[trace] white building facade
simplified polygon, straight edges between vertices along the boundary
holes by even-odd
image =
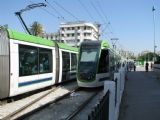
[[[62,23],[60,24],[59,37],[60,42],[63,42],[71,46],[75,46],[75,47],[79,46],[81,42],[86,41],[95,41],[99,40],[99,29],[100,25],[99,24],[95,24],[87,22],[68,22],[66,23]]]

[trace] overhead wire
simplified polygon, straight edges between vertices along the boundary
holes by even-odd
[[[98,11],[98,7],[100,12],[97,13],[101,15],[98,16],[101,16],[104,20],[105,26],[102,30],[101,32],[102,36],[106,36],[109,37],[110,39],[109,38],[110,42],[112,37],[113,39],[113,37],[115,34],[115,33],[111,24],[111,22],[110,22],[105,14],[104,10],[101,8],[103,8],[100,3],[99,1],[95,1],[97,2],[96,7],[95,6],[92,2],[93,7],[97,10],[95,11]],[[107,36],[105,33],[106,30],[110,31],[107,33]],[[119,44],[119,43],[120,42],[116,43]]]
[[[87,7],[86,8],[85,4],[82,4],[84,3],[80,0],[78,0],[80,4],[85,10],[86,12],[93,21],[94,19],[92,15],[89,11]]]
[[[96,12],[101,19],[102,17],[102,16],[96,7],[91,0],[91,3],[90,1],[91,5]]]
[[[98,14],[101,19],[102,17],[102,16],[98,9],[96,7],[91,0],[91,3],[90,1],[91,5],[97,13]]]
[[[62,18],[64,21],[65,19],[58,10],[57,10],[52,6],[54,5],[52,5],[46,0],[44,1],[56,12],[58,16],[61,16],[58,18]]]
[[[55,5],[56,4],[58,6],[71,16],[78,21],[80,20],[77,18],[77,17],[67,10],[61,5],[57,2],[55,1],[53,1]]]
[[[99,6],[99,9],[101,13],[102,14],[105,21],[106,25],[104,29],[101,31],[104,32],[108,27],[108,29],[113,35],[114,31],[110,21],[108,19],[106,15],[105,14],[104,10],[103,10],[101,5],[100,2],[97,1],[97,6]]]
[[[108,19],[108,18],[105,14],[104,10],[103,10],[101,5],[100,2],[97,1],[97,5],[98,5],[101,12],[104,17],[104,18],[106,22],[106,28],[102,31],[106,31],[104,30],[108,27],[109,30],[110,28],[110,32],[111,30],[113,34],[114,32],[113,27],[112,26]],[[111,27],[109,27],[109,26],[110,26]]]

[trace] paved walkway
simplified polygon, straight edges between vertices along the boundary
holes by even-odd
[[[146,72],[145,73],[144,68],[142,68],[138,67],[136,72],[132,72],[134,71],[128,73],[128,80],[126,81],[126,85],[124,95],[121,106],[119,120],[160,120],[160,79],[158,80],[152,71]]]

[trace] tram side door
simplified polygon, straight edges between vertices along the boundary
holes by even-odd
[[[64,52],[63,50],[62,55],[62,81],[65,81],[69,79],[70,71],[70,53],[68,52]]]

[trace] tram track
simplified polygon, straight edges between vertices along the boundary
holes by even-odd
[[[10,119],[15,115],[19,113],[25,109],[32,105],[38,101],[42,99],[46,96],[52,92],[53,92],[59,88],[60,87],[56,87],[52,89],[48,92],[34,100],[24,106],[13,112],[2,118],[2,120],[6,120]]]
[[[28,116],[33,116],[37,114],[39,111],[43,111],[45,109],[53,109],[51,108],[55,106],[59,105],[58,106],[62,104],[62,106],[60,109],[66,108],[64,107],[63,106],[63,102],[65,103],[66,100],[70,101],[67,103],[72,104],[69,106],[76,106],[72,112],[69,112],[65,115],[64,120],[72,120],[78,113],[82,111],[89,102],[97,95],[99,91],[92,90],[86,91],[86,89],[80,88],[77,86],[72,86],[72,88],[70,87],[70,83],[68,87],[65,86],[65,89],[66,88],[70,88],[69,91],[65,92],[64,94],[57,97],[53,99],[52,96],[54,96],[56,93],[57,92],[64,87],[64,86],[60,86],[55,87],[48,91],[44,94],[32,101],[28,103],[22,107],[21,107],[13,112],[9,114],[4,117],[1,117],[0,115],[0,119],[5,120],[11,119],[15,119],[19,120],[23,119],[25,120],[25,119],[29,120],[31,118]],[[82,96],[82,98],[84,97],[77,107],[76,103],[72,102],[72,99],[78,101],[79,98],[80,100]],[[41,101],[46,101],[43,99],[47,99],[50,98],[51,100],[45,103],[45,102],[38,103]],[[59,117],[57,117],[56,120],[58,120]],[[35,106],[39,106],[37,107],[35,109]],[[32,109],[32,110],[29,109],[33,108]],[[85,97],[83,96],[87,96]],[[54,112],[56,112],[55,110]],[[56,107],[55,108],[56,110]]]
[[[71,120],[77,116],[75,115],[78,115],[94,98],[99,92],[100,94],[100,90],[88,90],[88,91],[85,89],[77,87],[77,88],[64,95],[59,98],[56,99],[50,103],[46,106],[36,111],[34,111],[31,113],[25,115],[19,118],[18,119],[18,120],[22,119],[26,120],[35,119],[45,120],[43,119],[63,120]]]
[[[37,112],[38,111],[39,111],[44,108],[50,105],[51,104],[55,104],[63,99],[64,99],[70,95],[71,94],[79,90],[80,88],[79,87],[75,87],[75,88],[67,93],[63,94],[65,95],[60,96],[49,102],[45,104],[34,110],[29,112],[29,113],[23,115],[17,118],[13,116],[14,119],[20,120],[26,118],[26,116],[31,115]],[[59,87],[58,86],[58,88],[59,88]]]
[[[16,119],[21,116],[25,115],[27,113],[32,113],[32,111],[37,111],[37,110],[42,108],[59,100],[60,99],[61,99],[65,96],[71,92],[75,92],[71,90],[70,92],[69,87],[66,87],[65,89],[65,85],[58,85],[60,86],[55,86],[51,89],[46,91],[44,91],[44,93],[39,95],[39,96],[35,98],[37,99],[33,99],[33,97],[29,98],[32,100],[27,100],[27,101],[25,100],[26,104],[25,102],[24,105],[19,105],[19,101],[17,101],[9,104],[14,104],[16,105],[12,108],[14,109],[15,106],[16,108],[16,109],[11,112],[9,111],[11,110],[7,110],[5,109],[10,109],[13,107],[6,104],[3,106],[2,104],[0,107],[0,120]],[[58,91],[60,91],[61,89],[62,93],[64,92],[64,94],[60,94],[60,95],[55,93]],[[34,106],[33,108],[32,110],[32,106]],[[28,112],[26,112],[27,110],[28,108]],[[4,111],[8,111],[8,113],[6,112]],[[21,101],[23,101],[22,99]],[[22,104],[21,102],[20,104]],[[51,100],[48,100],[49,99]],[[41,102],[42,101],[44,102]],[[7,106],[9,107],[6,107]],[[4,113],[6,114],[3,114]]]
[[[92,96],[88,97],[90,98],[88,99],[77,108],[78,109],[74,111],[76,112],[71,113],[65,120],[72,120],[81,110],[85,108],[88,103],[96,96],[98,92],[95,92]]]

